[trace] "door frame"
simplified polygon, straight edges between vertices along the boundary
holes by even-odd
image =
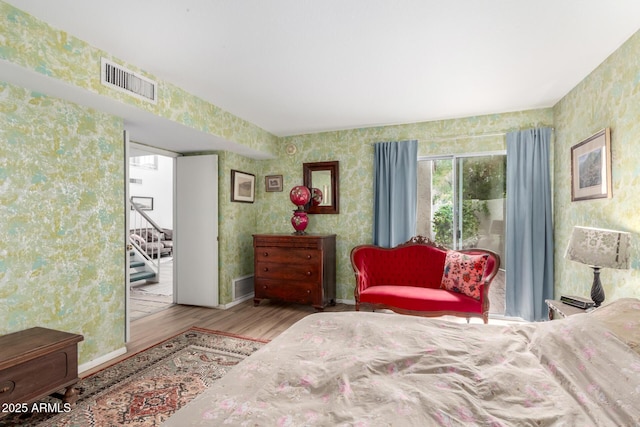
[[[129,236],[130,222],[129,218],[131,209],[130,202],[130,193],[129,189],[130,183],[130,156],[132,147],[150,153],[173,158],[173,183],[171,191],[173,192],[173,209],[175,212],[175,199],[176,193],[175,176],[176,158],[182,156],[182,154],[158,148],[130,140],[129,132],[124,130],[124,157],[125,201],[125,215],[125,227],[124,231],[125,237],[125,334],[125,343],[129,341],[131,336],[130,329],[130,310],[131,306],[130,297],[130,271],[129,267],[131,246],[129,242]],[[175,264],[172,282],[173,289],[172,296],[172,302],[176,303],[176,287]],[[172,227],[175,231],[175,217],[174,215]]]
[[[130,328],[130,252],[132,248],[129,239],[130,220],[129,215],[130,210],[129,183],[129,154],[130,144],[128,131],[124,129],[123,134],[124,156],[124,234],[124,267],[125,273],[124,277],[125,283],[125,319],[124,342],[128,343],[131,337]]]

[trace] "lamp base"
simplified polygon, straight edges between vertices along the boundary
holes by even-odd
[[[601,284],[600,277],[600,268],[596,267],[593,267],[594,273],[594,278],[591,290],[591,298],[594,303],[595,307],[599,307],[605,299],[605,294]]]

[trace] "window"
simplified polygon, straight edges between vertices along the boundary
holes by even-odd
[[[130,157],[130,165],[133,166],[142,168],[147,169],[158,170],[158,155],[145,155],[143,156],[138,156]]]
[[[458,249],[477,247],[488,249],[497,253],[501,259],[501,269],[493,281],[489,290],[490,314],[505,315],[505,261],[506,257],[505,248],[506,152],[418,158],[418,178],[417,233],[429,237],[437,243],[449,248]]]
[[[418,234],[428,236],[437,243],[450,248],[458,249],[476,247],[489,249],[498,253],[504,261],[504,228],[506,187],[506,153],[501,152],[485,154],[418,158],[418,195],[417,230]]]

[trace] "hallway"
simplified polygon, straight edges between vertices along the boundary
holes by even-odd
[[[165,309],[173,305],[173,257],[167,257],[160,260],[160,279],[158,283],[149,283],[143,282],[140,284],[134,284],[130,285],[130,319],[135,320]]]

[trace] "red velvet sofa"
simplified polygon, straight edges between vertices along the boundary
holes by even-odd
[[[372,245],[363,245],[353,248],[351,252],[351,262],[356,276],[355,298],[357,311],[363,303],[376,308],[390,309],[400,313],[427,316],[453,315],[468,318],[479,317],[488,323],[489,305],[488,293],[491,282],[497,273],[500,265],[500,257],[494,252],[483,249],[472,249],[453,251],[438,246],[425,237],[417,236],[407,242],[393,248],[384,248]]]

